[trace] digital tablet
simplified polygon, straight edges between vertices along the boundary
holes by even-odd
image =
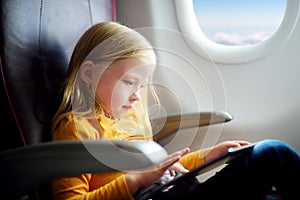
[[[188,185],[191,181],[195,180],[195,177],[202,174],[207,172],[220,166],[228,163],[235,158],[236,158],[249,150],[251,150],[256,143],[251,143],[251,144],[238,147],[229,148],[227,152],[219,157],[196,168],[186,173],[176,177],[172,180],[165,183],[144,191],[143,193],[139,194],[139,196],[144,198],[138,198],[141,199],[155,199],[155,196],[159,196],[159,194],[164,192],[167,191],[173,187],[177,185]]]

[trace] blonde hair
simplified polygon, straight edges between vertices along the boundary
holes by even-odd
[[[96,63],[102,63],[102,66],[108,66],[116,60],[127,58],[133,58],[155,56],[153,50],[148,42],[144,37],[134,30],[128,27],[115,22],[103,22],[94,25],[87,30],[81,37],[75,47],[71,57],[67,73],[64,91],[61,103],[52,121],[52,133],[57,129],[61,121],[69,115],[72,115],[78,132],[83,132],[86,134],[99,134],[93,125],[88,121],[91,119],[96,119],[106,114],[104,108],[101,104],[95,97],[95,95],[91,88],[88,88],[84,81],[79,78],[79,73],[81,65],[87,60]],[[147,95],[148,91],[145,89],[141,103],[134,109],[139,109],[137,118],[140,119],[140,123],[144,126],[145,130],[143,134],[147,137],[152,136],[152,130],[148,114]],[[157,95],[151,86],[150,90],[156,100],[158,101]]]

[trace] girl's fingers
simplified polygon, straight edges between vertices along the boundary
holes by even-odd
[[[239,143],[241,146],[245,145],[249,145],[251,143],[247,141],[239,141]]]
[[[179,163],[176,163],[172,165],[169,170],[171,171],[175,171],[180,173],[183,174],[187,173],[189,170],[185,168]]]
[[[177,151],[170,155],[170,156],[177,155],[181,157],[185,155],[190,152],[190,149],[189,148],[185,148],[179,151]]]
[[[177,162],[178,162],[180,158],[190,152],[190,149],[188,148],[186,148],[180,151],[175,152],[169,155],[166,160],[162,163],[161,163],[160,167],[166,169],[167,169]]]

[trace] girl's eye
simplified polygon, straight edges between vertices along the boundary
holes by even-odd
[[[127,85],[134,85],[134,82],[133,82],[129,80],[123,80],[123,82]]]

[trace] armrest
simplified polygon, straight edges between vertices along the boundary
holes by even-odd
[[[154,140],[159,142],[162,138],[163,139],[172,134],[180,129],[183,129],[195,127],[199,127],[228,122],[232,120],[233,116],[228,113],[224,111],[219,111],[221,112],[203,112],[187,114],[173,115],[158,119],[154,119],[154,125],[160,127],[162,126],[162,129],[155,135],[154,136]]]
[[[145,167],[162,161],[167,157],[167,153],[164,148],[155,142],[149,141],[112,141],[108,140],[90,141],[79,141],[59,141],[44,143],[6,151],[0,153],[0,158],[1,162],[0,169],[2,173],[1,180],[1,188],[2,194],[7,194],[22,195],[35,190],[39,186],[48,182],[54,177],[71,175],[84,173],[120,171]]]

